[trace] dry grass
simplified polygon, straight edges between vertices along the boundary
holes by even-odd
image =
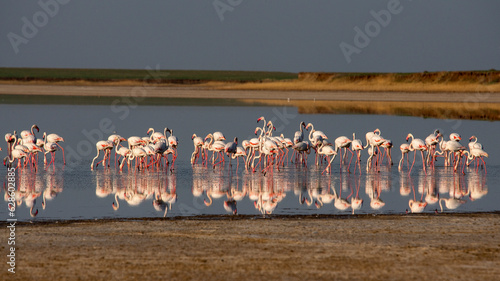
[[[217,72],[201,75],[196,72],[188,72],[190,79],[155,80],[131,79],[126,78],[122,79],[59,79],[38,78],[23,80],[10,79],[4,80],[0,79],[0,83],[15,84],[43,84],[89,86],[135,86],[149,83],[161,86],[193,86],[207,89],[238,90],[263,90],[286,91],[345,91],[370,92],[500,92],[500,71],[489,71],[410,73],[299,73],[298,79],[288,79],[284,76],[279,79],[257,79],[261,77],[273,77],[265,73],[257,73],[252,76],[246,73],[234,75],[244,80],[222,80],[225,76]],[[209,77],[213,80],[200,79]]]
[[[260,100],[257,102],[254,100],[242,100],[249,104],[262,104],[276,106],[293,106],[298,108],[299,113],[306,114],[377,114],[390,115],[417,116],[427,118],[454,119],[489,120],[500,120],[500,103],[476,103],[478,104],[462,103],[432,102],[394,102],[352,101],[292,101],[288,102],[283,100]]]
[[[305,81],[299,80],[279,81],[256,83],[244,83],[240,84],[230,83],[225,83],[221,85],[216,85],[217,89],[234,90],[265,90],[288,91],[350,91],[373,92],[500,92],[500,83],[490,84],[485,84],[465,82],[450,82],[438,84],[421,82],[395,82],[382,78],[376,78],[372,80],[355,82],[343,81]]]

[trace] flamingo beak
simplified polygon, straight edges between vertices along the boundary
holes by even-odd
[[[263,118],[264,117],[261,117],[257,119],[257,123],[261,121]]]

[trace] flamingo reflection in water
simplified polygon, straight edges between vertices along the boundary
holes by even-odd
[[[40,179],[41,175],[34,173],[20,172],[18,175],[17,187],[19,188],[15,192],[15,197],[17,206],[22,206],[23,201],[29,210],[30,217],[36,217],[39,212],[36,206],[36,200],[42,195],[43,185],[43,181]]]
[[[423,187],[420,191],[421,193],[421,197],[417,202],[415,189],[411,178],[410,173],[408,173],[408,180],[410,183],[413,195],[413,199],[410,199],[408,204],[412,213],[422,213],[425,209],[425,208],[428,204],[429,203],[423,201],[424,192]],[[422,178],[426,178],[424,177],[418,177],[420,178],[420,182],[422,182]]]
[[[486,175],[483,173],[477,172],[473,172],[468,174],[468,178],[467,193],[464,195],[468,195],[470,200],[473,201],[481,199],[484,196],[488,193],[488,188],[486,184]]]
[[[376,172],[370,172],[366,174],[365,189],[366,194],[369,195],[370,200],[370,207],[375,210],[378,210],[385,206],[385,203],[380,197],[382,189],[381,184],[380,173]]]
[[[462,200],[463,196],[467,194],[464,177],[463,175],[455,173],[449,169],[439,171],[440,176],[438,182],[438,189],[440,194],[439,204],[442,213],[444,211],[442,203],[444,202],[447,209],[453,210],[457,208],[467,201]],[[442,195],[448,193],[449,198],[445,198],[441,196]]]
[[[61,174],[57,174],[52,170],[53,171],[48,171],[45,175],[45,188],[42,194],[42,209],[45,210],[47,206],[47,201],[51,201],[55,199],[57,195],[63,191],[64,181],[63,183],[64,178]],[[40,183],[43,184],[43,182]],[[37,185],[36,183],[35,186]]]
[[[158,180],[158,185],[155,191],[154,195],[154,199],[152,203],[155,210],[160,212],[163,211],[163,217],[166,217],[168,210],[171,210],[174,203],[177,202],[176,183],[176,174],[172,174],[165,177],[166,179],[163,181]],[[160,183],[165,182],[164,186]]]
[[[137,206],[147,199],[152,198],[153,192],[151,188],[147,188],[150,183],[148,183],[148,179],[150,180],[156,178],[150,176],[147,174],[129,174],[121,177],[121,181],[116,190],[112,190],[115,194],[115,202],[112,203],[112,206],[115,211],[119,209],[120,205],[118,199],[124,200],[131,206]]]

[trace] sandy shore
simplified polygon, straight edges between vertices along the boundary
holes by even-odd
[[[150,97],[181,98],[206,98],[229,99],[249,99],[264,100],[268,99],[295,100],[327,100],[350,101],[392,101],[415,102],[459,102],[464,101],[482,103],[500,103],[500,93],[460,93],[442,92],[438,93],[418,92],[409,93],[405,92],[375,92],[327,91],[284,91],[262,90],[218,90],[205,87],[179,86],[156,86],[153,84],[149,84],[141,86],[85,86],[38,84],[40,85],[26,84],[0,84],[0,95],[44,95],[67,96],[102,96],[115,97],[127,96]]]
[[[157,219],[117,221],[113,220],[58,222],[45,223],[41,222],[20,224],[16,228],[16,274],[8,274],[5,262],[1,280],[87,280],[160,278],[168,280],[342,280],[497,280],[500,275],[500,214],[464,214],[442,215],[381,215],[302,217],[273,217],[266,219],[255,217],[204,217],[180,219]],[[2,246],[2,252],[7,253],[6,239]],[[5,223],[2,237],[7,237]]]

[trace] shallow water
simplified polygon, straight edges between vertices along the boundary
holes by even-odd
[[[261,215],[266,214],[347,214],[354,213],[375,214],[412,212],[409,200],[427,202],[423,212],[441,211],[440,202],[445,212],[488,212],[500,210],[498,185],[500,174],[499,148],[495,144],[500,127],[498,122],[426,119],[414,117],[363,115],[302,115],[295,108],[271,107],[140,106],[131,101],[121,98],[107,106],[51,105],[0,105],[0,111],[4,121],[1,128],[3,133],[28,129],[34,122],[42,130],[36,135],[41,138],[42,132],[57,133],[65,138],[66,165],[62,165],[61,151],[57,152],[55,165],[45,168],[40,156],[38,172],[27,168],[15,171],[18,204],[13,217],[19,220],[51,220],[179,216],[231,214],[236,209],[238,214]],[[379,172],[366,170],[367,151],[362,152],[361,172],[349,173],[344,169],[340,172],[338,157],[332,164],[332,174],[321,174],[325,166],[319,167],[314,166],[314,151],[310,155],[307,167],[290,163],[265,175],[245,171],[242,164],[236,171],[236,165],[213,169],[199,164],[191,166],[189,159],[193,150],[191,135],[195,133],[203,137],[212,131],[222,131],[228,141],[236,137],[240,140],[252,138],[260,115],[273,121],[276,128],[275,135],[283,134],[291,139],[302,121],[314,123],[316,129],[324,131],[332,142],[341,134],[351,138],[354,131],[364,144],[364,133],[379,128],[385,138],[391,139],[394,143],[393,156],[394,166],[383,164]],[[150,126],[162,132],[165,127],[171,128],[180,141],[175,169],[171,172],[164,167],[161,171],[117,171],[112,163],[111,169],[104,169],[100,166],[92,172],[89,165],[96,154],[95,142],[106,138],[114,131],[126,138],[133,135],[144,136]],[[462,144],[467,145],[470,135],[476,135],[490,156],[487,160],[487,173],[482,169],[466,168],[464,176],[443,165],[442,157],[438,160],[436,169],[423,173],[419,154],[410,176],[406,167],[400,173],[396,167],[400,157],[399,146],[410,132],[422,139],[438,128],[447,136],[454,131],[463,137]],[[1,166],[0,170],[5,176],[4,199],[0,204],[0,217],[8,218],[7,199],[7,167]],[[363,203],[356,206],[354,198],[362,199]],[[7,156],[5,143],[1,154]]]

